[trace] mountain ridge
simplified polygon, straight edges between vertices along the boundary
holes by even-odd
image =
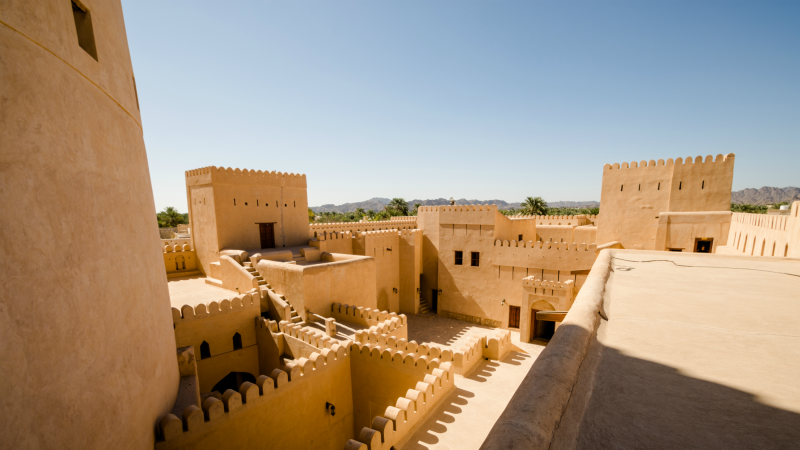
[[[766,186],[758,189],[750,188],[731,192],[731,202],[748,204],[763,205],[786,201],[790,202],[800,200],[800,188],[796,187],[777,188]],[[365,201],[345,203],[339,205],[329,204],[309,207],[317,213],[326,212],[332,212],[343,213],[355,211],[359,207],[365,210],[381,211],[391,200],[390,198],[374,197]],[[501,209],[520,208],[520,202],[508,202],[497,199],[489,200],[465,199],[457,199],[455,204],[495,204]],[[558,201],[554,202],[548,202],[549,207],[584,207],[588,208],[599,207],[599,201]],[[449,205],[449,200],[442,198],[424,200],[416,199],[407,202],[412,209],[415,203],[419,203],[423,206],[432,206]]]

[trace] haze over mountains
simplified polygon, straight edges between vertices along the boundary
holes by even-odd
[[[731,201],[735,203],[741,203],[762,205],[786,201],[800,200],[800,188],[794,187],[779,188],[771,187],[763,187],[759,189],[750,188],[732,192]],[[312,206],[311,209],[318,213],[323,212],[333,212],[342,213],[354,211],[359,208],[366,210],[381,211],[392,199],[375,197],[361,202],[345,203],[340,205],[328,204],[317,206]],[[520,202],[508,202],[496,199],[488,200],[466,199],[462,198],[456,200],[456,204],[495,204],[501,209],[520,208]],[[549,207],[584,207],[588,208],[599,207],[599,201],[558,201],[554,202],[548,202]],[[430,206],[449,205],[449,200],[442,198],[425,200],[415,199],[407,201],[411,209],[415,203],[419,203],[423,206]]]

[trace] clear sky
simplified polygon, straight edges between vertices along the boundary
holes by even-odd
[[[309,205],[359,201],[374,197],[499,199],[518,202],[527,196],[541,196],[548,200],[599,200],[603,163],[736,153],[734,188],[800,186],[800,2],[748,1],[466,1],[304,0],[248,2],[123,0],[128,38],[136,77],[156,207],[174,206],[186,212],[184,170],[211,165],[307,174]]]

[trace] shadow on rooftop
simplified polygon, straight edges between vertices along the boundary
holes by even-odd
[[[582,363],[577,383],[572,388],[566,409],[559,399],[566,380],[551,377],[557,359],[562,356],[551,345],[539,356],[484,442],[480,449],[537,448],[626,449],[630,448],[747,449],[800,449],[800,414],[763,403],[757,395],[711,381],[690,376],[673,367],[627,355],[614,348],[605,346],[594,339]],[[745,380],[748,386],[763,387],[768,383],[770,393],[784,392],[788,401],[793,397],[797,408],[796,378],[792,373],[794,355],[788,355],[784,378],[758,376],[759,370],[751,366],[747,369],[752,375]],[[700,372],[721,373],[730,362],[718,359],[710,347]],[[742,369],[751,360],[743,354]],[[586,330],[572,330],[585,335]],[[553,432],[549,424],[557,426]]]

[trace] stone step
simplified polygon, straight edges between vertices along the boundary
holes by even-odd
[[[302,318],[298,316],[294,316],[291,318],[291,322],[294,323],[298,323],[302,322]]]
[[[266,281],[262,280],[259,280],[258,283],[259,286],[263,286],[266,285]]]
[[[249,262],[244,262],[243,265],[245,268],[252,268],[252,262],[247,261]]]

